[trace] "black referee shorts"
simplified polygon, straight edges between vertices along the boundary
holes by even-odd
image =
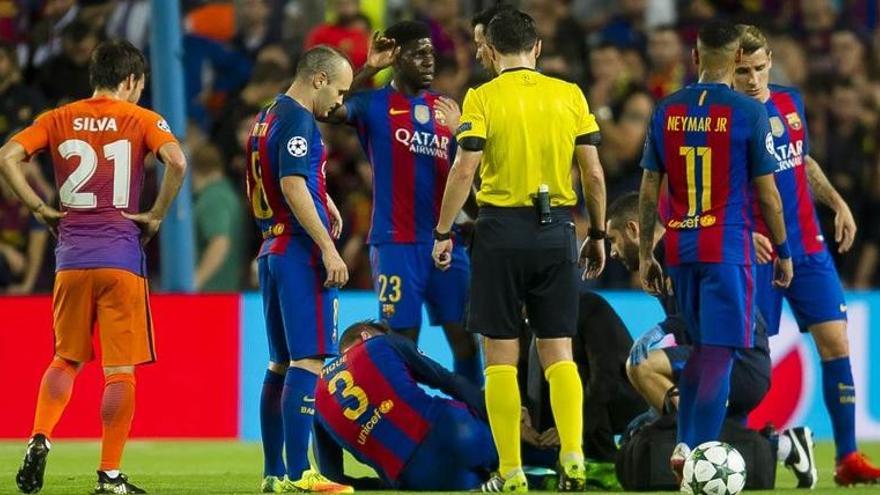
[[[504,208],[482,207],[476,223],[471,255],[471,277],[468,328],[470,332],[498,339],[516,339],[521,331],[524,306],[533,334],[539,338],[573,337],[577,331],[578,297],[576,233],[570,208],[553,208],[553,223],[541,227],[534,208]]]

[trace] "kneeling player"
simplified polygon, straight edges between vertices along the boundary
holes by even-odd
[[[361,462],[375,469],[387,484],[396,489],[411,490],[468,490],[480,485],[498,465],[498,457],[487,420],[482,392],[462,377],[452,373],[420,353],[413,343],[405,337],[387,332],[387,328],[378,323],[362,322],[347,328],[340,340],[341,356],[324,366],[316,394],[315,444],[320,471],[335,481],[345,480],[342,461],[342,447],[350,452]],[[452,400],[429,395],[419,385],[426,385],[440,390],[450,396]]]
[[[679,313],[674,296],[669,292],[659,298],[667,318],[640,337],[632,348],[626,369],[633,385],[657,411],[672,412],[677,408],[676,384],[692,351],[685,322]],[[757,407],[769,390],[772,365],[766,326],[760,316],[757,320],[754,347],[737,351],[731,372],[727,417],[745,424],[749,413]],[[620,198],[609,207],[607,232],[611,243],[611,256],[619,261],[631,271],[638,272],[639,262],[638,193],[631,193]],[[798,427],[783,431],[779,438],[778,458],[797,476],[799,488],[812,488],[816,484],[817,474],[814,462],[812,432],[807,427]],[[658,349],[667,334],[673,334],[678,345]],[[664,233],[663,226],[658,224],[654,238],[658,244]],[[801,462],[801,452],[807,461]]]

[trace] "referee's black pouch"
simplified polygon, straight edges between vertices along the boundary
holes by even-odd
[[[675,415],[665,415],[642,427],[625,440],[617,453],[616,466],[616,473],[621,486],[628,491],[666,491],[679,489],[669,465],[669,459],[675,446],[677,425]],[[761,490],[774,489],[777,464],[773,447],[770,441],[759,432],[732,421],[725,421],[720,440],[733,446],[743,457],[746,463],[746,490]]]

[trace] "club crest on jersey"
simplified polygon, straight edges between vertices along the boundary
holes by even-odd
[[[802,126],[800,117],[798,113],[793,112],[786,115],[786,119],[788,123],[789,127],[790,127],[794,130],[800,130]]]
[[[302,157],[307,155],[308,151],[308,142],[304,137],[300,136],[295,136],[288,141],[287,145],[287,149],[290,154],[294,157]]]
[[[785,130],[784,124],[780,118],[776,116],[770,117],[770,124],[771,132],[774,137],[780,137],[784,134]]]
[[[430,109],[425,105],[420,104],[415,106],[413,110],[416,121],[421,124],[427,124],[430,120]]]

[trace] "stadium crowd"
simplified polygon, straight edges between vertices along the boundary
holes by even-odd
[[[835,260],[846,287],[862,289],[880,285],[880,224],[870,216],[880,205],[880,13],[874,3],[825,0],[765,0],[749,2],[697,0],[524,0],[520,6],[535,18],[544,45],[538,68],[547,73],[580,84],[601,127],[604,143],[600,150],[608,187],[608,202],[639,186],[639,165],[648,121],[656,101],[696,79],[689,56],[698,25],[719,16],[764,27],[774,48],[772,81],[800,88],[805,97],[813,155],[852,209],[860,228],[855,250]],[[235,2],[184,0],[182,6],[185,30],[183,58],[189,121],[185,143],[193,170],[193,218],[197,255],[195,285],[199,291],[232,291],[255,287],[251,261],[260,241],[244,205],[245,139],[257,110],[289,85],[298,54],[316,44],[331,44],[347,54],[356,68],[365,63],[371,32],[402,18],[418,18],[429,23],[437,55],[434,88],[460,101],[466,89],[488,79],[474,57],[470,15],[490,2],[447,0],[418,1],[344,0],[240,0]],[[88,56],[101,39],[123,37],[149,52],[149,0],[0,0],[0,140],[4,141],[42,111],[91,94],[88,78]],[[367,238],[371,212],[371,169],[351,128],[326,125],[322,130],[329,152],[327,175],[329,193],[338,200],[345,222],[339,250],[351,272],[350,288],[371,288]],[[0,293],[48,292],[53,283],[52,239],[0,181]],[[31,165],[29,180],[48,201],[56,196],[49,160]],[[598,282],[598,287],[633,288],[639,284],[621,265],[612,263]],[[148,168],[143,204],[151,204],[157,191],[155,167]],[[147,253],[154,285],[160,274],[158,243],[150,244]],[[833,232],[831,211],[819,209],[825,233]],[[582,220],[579,235],[587,234]],[[380,75],[374,85],[388,81]]]

